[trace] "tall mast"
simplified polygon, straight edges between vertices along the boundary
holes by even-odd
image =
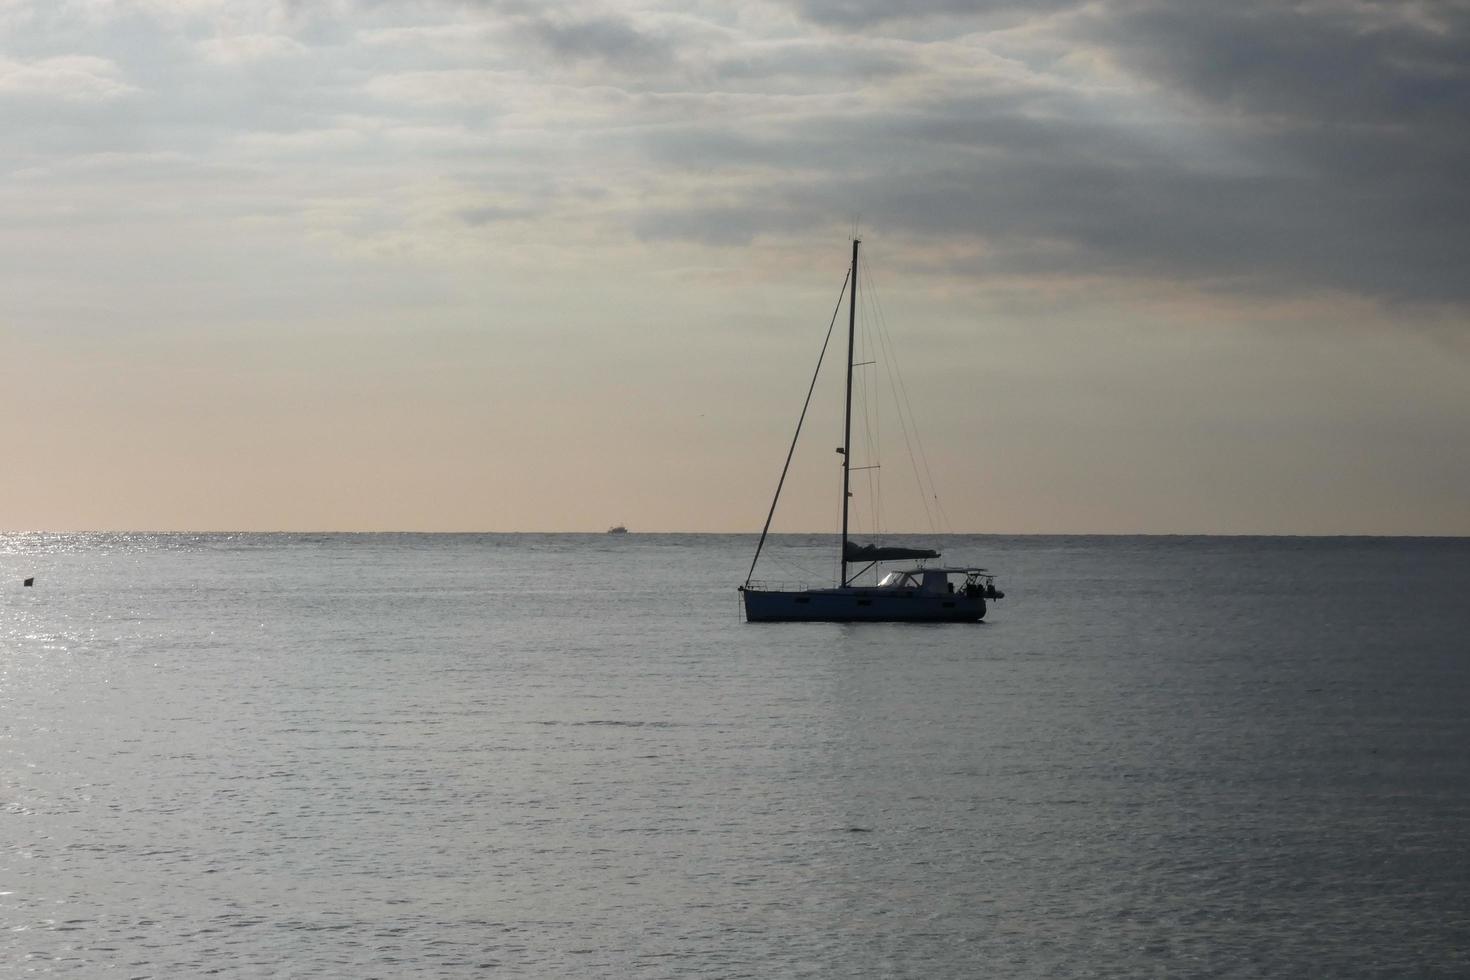
[[[847,586],[847,551],[849,526],[851,425],[852,391],[856,303],[858,288],[858,253],[860,239],[854,238],[852,245],[852,260],[849,287],[849,326],[844,423],[844,439],[842,451],[843,463],[842,531],[839,586]]]

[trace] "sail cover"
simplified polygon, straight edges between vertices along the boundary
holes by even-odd
[[[849,541],[844,548],[844,561],[849,562],[864,562],[938,558],[941,554],[935,550],[901,547],[883,547],[872,545],[859,545]]]

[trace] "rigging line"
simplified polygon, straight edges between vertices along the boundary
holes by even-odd
[[[816,579],[822,578],[821,574],[817,573],[806,567],[788,558],[783,558],[778,555],[772,557],[771,560],[796,570],[802,574],[811,578]]]
[[[746,581],[747,586],[750,583],[770,526],[789,467],[812,396],[822,363],[832,335],[834,326],[841,309],[842,300],[846,293],[851,275],[850,269],[845,277],[829,326],[790,447],[757,547]]]
[[[919,426],[909,403],[907,389],[901,370],[895,359],[895,369],[913,427],[915,441],[918,447],[920,461],[927,479],[929,492],[932,496],[941,524],[941,530],[946,534],[953,533],[953,526],[949,520],[938,493],[937,484],[934,480]],[[877,294],[876,286],[870,281],[868,285],[874,291],[874,303],[881,312],[881,306]]]
[[[872,391],[870,402],[864,404],[869,418],[870,455],[872,464],[882,464],[880,391],[875,372],[871,387]],[[871,500],[871,521],[874,543],[880,543],[884,532],[883,523],[881,470],[875,469],[868,472],[869,491]],[[876,362],[878,356],[872,312],[864,307],[864,332],[870,358]]]
[[[916,431],[911,438],[910,430],[915,428],[915,421],[906,397],[900,397],[900,390],[904,388],[891,335],[887,328],[880,301],[875,292],[872,304],[878,312],[880,327],[880,335],[885,345],[885,366],[898,417],[917,491],[931,533],[937,533],[934,516],[929,503],[930,494],[920,473],[917,457],[914,451],[914,443],[917,437]],[[869,288],[874,285],[868,281]]]
[[[950,514],[944,512],[944,503],[939,496],[939,486],[933,478],[933,471],[929,465],[929,452],[923,443],[923,433],[913,412],[913,406],[908,406],[908,417],[913,420],[914,440],[919,447],[919,460],[925,474],[925,479],[929,479],[929,493],[933,498],[933,506],[939,515],[939,528],[945,533],[954,533],[954,525],[950,521]],[[904,401],[908,402],[908,386],[904,379],[903,372],[895,363],[895,370],[898,370],[898,381],[904,393]]]
[[[916,453],[910,448],[912,464],[923,470],[923,480],[919,482],[924,491],[934,503],[933,512],[938,519],[934,529],[936,533],[947,531],[948,520],[941,503],[928,461],[917,419],[910,402],[905,379],[900,368],[896,367],[895,373],[898,383],[899,392],[905,403],[910,423],[914,445],[917,449]]]
[[[875,385],[871,384],[867,371],[859,375],[862,404],[864,446],[868,462],[877,463],[880,459],[880,446],[877,438],[878,392]],[[875,538],[881,534],[881,502],[879,497],[880,475],[874,467],[858,467],[867,470],[866,478],[868,494],[868,521],[872,534]],[[860,311],[864,364],[866,366],[875,364],[870,320],[866,308]]]
[[[863,451],[865,460],[873,460],[879,452],[873,440],[873,408],[876,392],[869,391],[869,379],[866,372],[860,372],[856,377],[856,391],[863,407]],[[869,533],[875,533],[878,525],[878,501],[873,493],[873,470],[866,466],[855,466],[848,460],[849,469],[866,470],[867,494],[867,509],[863,514],[869,526]],[[864,364],[872,364],[872,340],[867,323],[867,309],[860,310],[860,329],[861,355]]]

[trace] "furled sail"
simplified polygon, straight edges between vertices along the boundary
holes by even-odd
[[[901,547],[883,547],[872,545],[861,545],[847,541],[844,550],[844,560],[848,563],[938,558],[941,554],[935,550]]]

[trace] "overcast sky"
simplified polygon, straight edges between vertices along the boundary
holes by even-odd
[[[1470,534],[1470,2],[999,0],[537,3],[502,0],[0,0],[0,527],[12,529],[208,529],[759,530],[858,228],[949,530]],[[835,528],[839,391],[822,386],[778,529]],[[901,440],[884,441],[884,527],[927,531]]]

